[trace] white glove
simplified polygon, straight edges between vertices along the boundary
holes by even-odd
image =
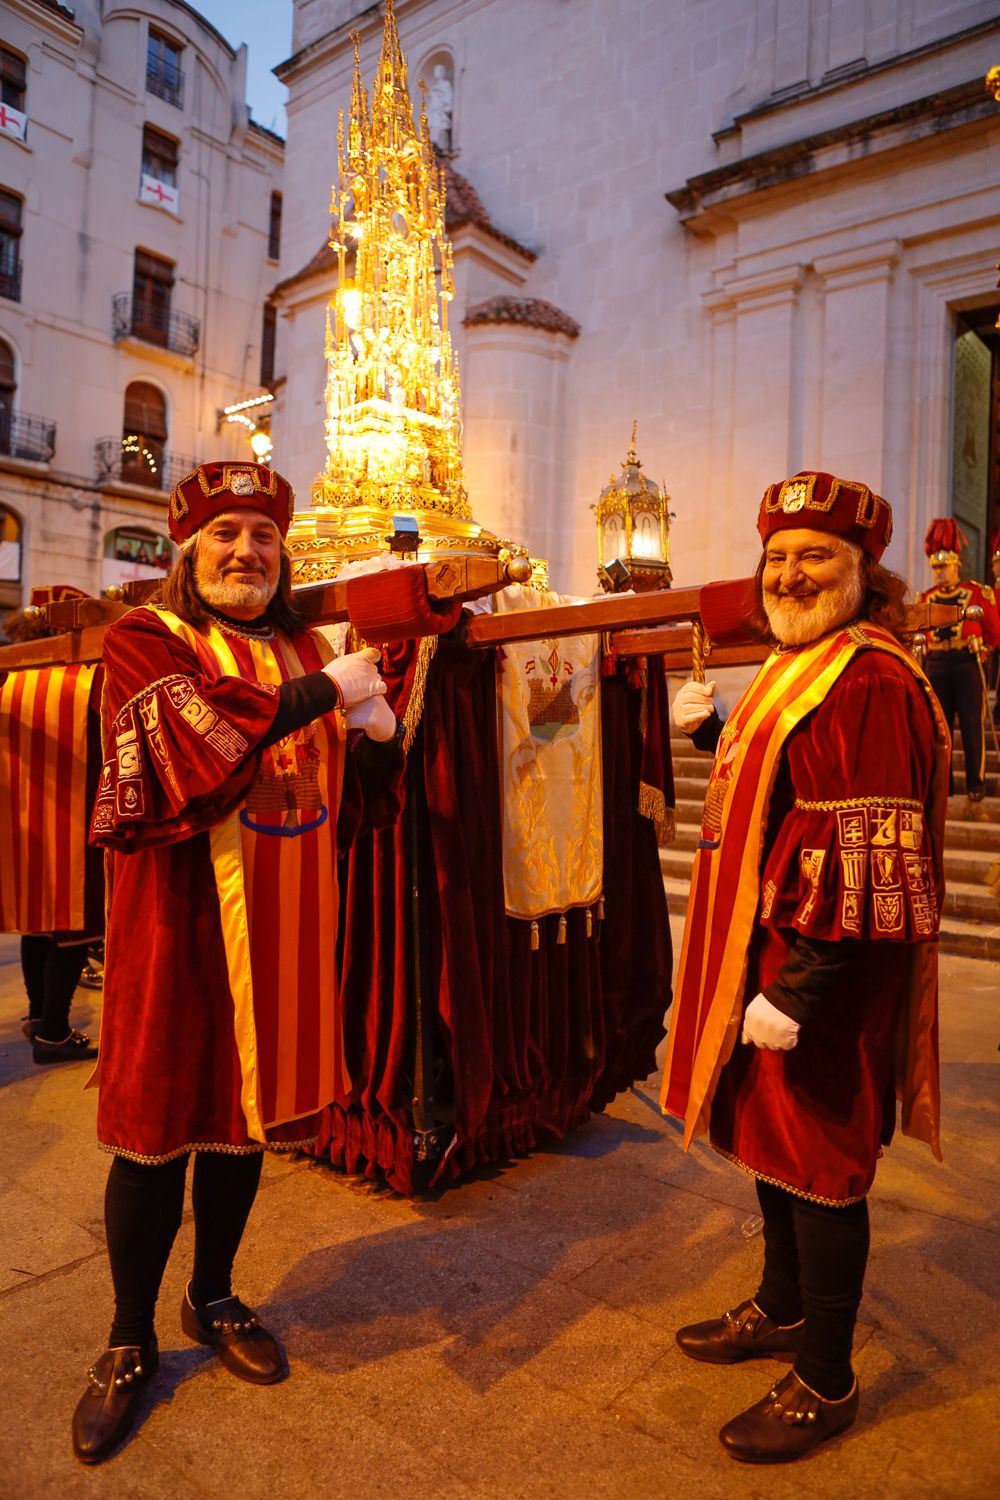
[[[375,664],[380,660],[380,652],[373,647],[361,651],[344,655],[327,663],[321,670],[337,685],[341,695],[341,707],[346,710],[386,693],[386,686]]]
[[[348,728],[362,729],[369,738],[375,741],[385,742],[391,740],[396,733],[397,721],[395,714],[381,695],[356,706],[345,712],[345,722]]]
[[[700,684],[689,680],[678,689],[672,704],[671,715],[675,726],[684,733],[690,735],[711,716],[715,708],[714,700],[715,682]]]
[[[800,1025],[772,1004],[761,992],[749,1003],[743,1018],[742,1043],[769,1050],[792,1050],[797,1044]]]

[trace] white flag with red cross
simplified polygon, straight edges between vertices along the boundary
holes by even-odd
[[[140,202],[151,203],[175,214],[179,213],[179,193],[177,188],[145,173],[141,173]]]
[[[0,131],[21,141],[25,140],[27,118],[26,114],[6,104],[0,103]]]

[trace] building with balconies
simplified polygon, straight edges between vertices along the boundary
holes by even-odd
[[[0,607],[22,604],[32,584],[71,583],[95,593],[124,578],[154,574],[171,564],[165,509],[172,484],[203,459],[249,456],[246,422],[220,425],[220,411],[257,393],[273,359],[273,314],[265,305],[277,276],[284,141],[251,120],[245,102],[246,47],[235,48],[185,0],[73,0],[10,0],[0,8]]]

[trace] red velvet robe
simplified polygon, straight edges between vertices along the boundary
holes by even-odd
[[[234,1026],[234,1004],[210,843],[211,830],[245,801],[261,765],[260,743],[272,725],[279,702],[278,687],[257,679],[247,641],[226,636],[239,676],[221,675],[217,658],[198,640],[195,650],[150,609],[135,609],[110,629],[105,639],[105,771],[94,814],[91,839],[112,851],[103,1018],[99,1067],[98,1139],[103,1148],[141,1161],[162,1161],[194,1147],[236,1152],[260,1149],[240,1101],[244,1083]],[[308,670],[318,668],[330,653],[321,639],[305,631],[273,639],[278,657],[285,653],[284,675],[297,675],[287,658],[288,644]],[[268,1126],[267,1144],[293,1146],[316,1134],[316,1114]],[[134,731],[123,769],[114,747]],[[274,904],[292,898],[275,883]],[[158,688],[158,711],[150,711],[150,688]],[[310,952],[307,933],[301,934],[302,950]]]
[[[852,659],[819,707],[794,729],[783,748],[769,813],[760,878],[761,902],[749,958],[743,1005],[776,980],[797,934],[852,945],[850,977],[803,1022],[795,1049],[782,1053],[737,1043],[721,1073],[711,1109],[710,1138],[714,1147],[755,1175],[822,1202],[841,1203],[862,1197],[870,1188],[881,1146],[891,1138],[895,1117],[894,1058],[900,1002],[915,962],[934,958],[943,888],[936,873],[928,815],[934,782],[936,728],[926,692],[911,669],[886,653],[871,650]]]

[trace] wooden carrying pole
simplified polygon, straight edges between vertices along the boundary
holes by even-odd
[[[482,649],[510,643],[603,632],[619,656],[662,655],[667,671],[692,671],[703,682],[706,659],[713,668],[761,663],[772,649],[755,622],[755,580],[741,579],[695,587],[615,595],[538,609],[466,617],[463,628],[467,645]],[[155,582],[125,585],[125,601],[73,600],[47,606],[47,621],[64,634],[0,648],[0,670],[99,660],[106,626],[153,594]],[[493,559],[467,558],[426,563],[428,601],[474,600],[508,586],[507,564]],[[332,582],[296,589],[295,603],[315,625],[349,621],[348,582]],[[920,604],[909,607],[906,631],[911,634],[941,625],[958,623],[958,607]]]

